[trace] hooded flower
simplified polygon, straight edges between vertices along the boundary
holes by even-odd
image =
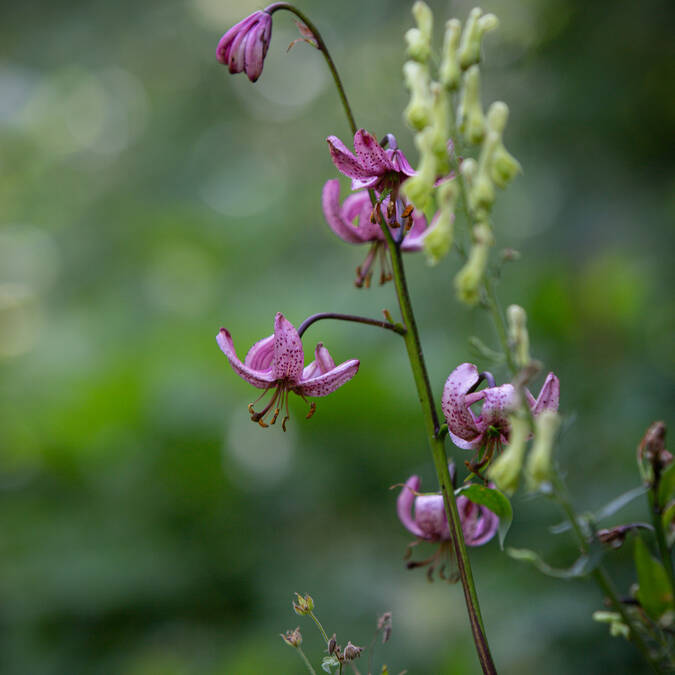
[[[331,393],[351,379],[358,372],[359,360],[349,360],[336,367],[327,349],[320,342],[316,348],[314,361],[304,368],[304,353],[301,340],[296,329],[281,313],[276,313],[273,335],[260,340],[251,347],[243,363],[236,355],[230,333],[222,327],[217,336],[217,342],[237,374],[255,387],[264,390],[262,395],[249,406],[250,418],[264,427],[269,426],[263,419],[271,414],[270,424],[275,423],[282,407],[285,407],[285,416],[282,422],[283,430],[288,419],[288,396],[292,392],[302,397],[322,397]],[[273,390],[272,398],[263,410],[256,412],[253,407],[269,390]],[[312,403],[307,418],[313,414],[316,406]]]
[[[442,407],[448,426],[448,432],[454,444],[463,449],[479,449],[495,440],[504,444],[508,443],[510,429],[507,415],[518,406],[518,396],[512,384],[494,385],[494,379],[490,373],[479,374],[477,367],[469,362],[460,365],[449,375],[444,388],[442,400]],[[525,391],[528,403],[535,418],[544,410],[557,411],[559,402],[559,379],[551,372],[547,377],[536,400],[528,390]],[[470,406],[482,400],[483,404],[479,415],[475,414]],[[474,391],[483,379],[488,381],[489,387],[480,391]]]
[[[228,66],[230,73],[238,73],[244,71],[251,82],[255,82],[262,72],[264,60],[269,46],[272,27],[272,15],[265,11],[257,11],[246,18],[231,28],[223,35],[218,44],[216,54],[218,61],[223,64]]]
[[[381,193],[385,188],[396,186],[415,173],[402,151],[396,147],[395,139],[390,133],[387,137],[389,146],[386,150],[379,144],[375,136],[363,129],[359,129],[354,136],[355,155],[335,136],[330,136],[326,139],[330,147],[331,158],[339,171],[352,179],[352,189],[372,188]]]
[[[450,532],[442,495],[438,494],[428,495],[416,495],[420,484],[419,476],[413,475],[406,482],[397,500],[397,509],[399,518],[404,526],[414,535],[427,541],[450,541]],[[497,515],[485,507],[470,501],[467,497],[461,495],[456,499],[465,541],[468,546],[479,546],[489,542],[498,530],[499,520]],[[414,504],[414,517],[411,513]]]

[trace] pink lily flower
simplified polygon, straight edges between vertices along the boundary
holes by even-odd
[[[440,546],[432,557],[423,561],[410,561],[407,568],[429,566],[427,573],[430,579],[439,560],[445,560],[439,571],[441,577],[445,578],[444,569],[452,553],[450,530],[441,494],[423,495],[417,494],[420,484],[419,476],[413,475],[406,481],[397,500],[397,514],[405,528],[418,538],[414,545],[420,541],[439,542]],[[480,546],[490,541],[498,530],[499,520],[497,515],[485,507],[470,501],[467,497],[460,495],[457,500],[462,530],[467,546]]]
[[[331,179],[325,183],[322,193],[322,206],[326,220],[335,234],[348,243],[357,244],[371,244],[368,254],[363,264],[357,268],[356,286],[369,285],[372,264],[379,255],[382,265],[381,284],[391,278],[388,261],[386,241],[379,222],[374,222],[374,211],[368,192],[364,190],[353,193],[340,204],[340,187],[338,179]],[[385,197],[380,207],[381,216],[388,222],[393,236],[397,237],[401,227],[407,230],[401,244],[402,251],[418,251],[422,249],[424,237],[427,232],[427,221],[424,215],[410,207],[405,208],[399,199],[394,209],[389,197]]]
[[[491,456],[494,445],[508,444],[510,428],[507,415],[518,406],[517,394],[512,384],[494,385],[494,379],[490,373],[479,373],[477,367],[469,362],[458,366],[448,377],[443,392],[442,407],[448,426],[448,432],[454,444],[463,449],[480,449],[487,446]],[[536,400],[527,388],[525,391],[528,403],[535,417],[545,410],[557,411],[559,403],[560,385],[558,378],[550,371]],[[474,413],[470,406],[482,400],[482,410],[478,416]],[[480,391],[474,391],[483,379],[488,381],[489,387]]]
[[[271,415],[270,424],[275,424],[281,409],[285,406],[285,415],[281,426],[286,431],[286,422],[289,418],[288,407],[288,397],[291,392],[302,397],[322,397],[331,393],[351,379],[357,372],[360,364],[358,360],[349,360],[336,367],[327,349],[320,342],[316,348],[314,361],[304,368],[304,352],[301,340],[296,329],[280,312],[275,315],[274,334],[255,343],[248,352],[243,363],[237,357],[230,333],[225,328],[221,328],[216,338],[219,346],[238,375],[257,388],[264,390],[260,397],[248,406],[252,421],[267,427],[264,417]],[[256,412],[253,407],[271,388],[273,392],[272,398],[263,410]],[[312,417],[317,405],[312,401],[307,418]]]
[[[379,144],[375,136],[363,129],[359,129],[354,136],[355,155],[335,136],[330,136],[326,139],[330,147],[331,158],[339,171],[352,179],[352,189],[372,188],[381,193],[386,188],[395,188],[408,177],[416,175],[402,151],[397,148],[395,138],[390,133],[387,137],[389,146],[386,150]]]
[[[255,82],[262,73],[263,64],[270,42],[272,26],[272,17],[267,11],[257,11],[232,27],[223,35],[218,44],[216,54],[217,60],[221,63],[228,66],[231,73],[245,72],[251,82]]]

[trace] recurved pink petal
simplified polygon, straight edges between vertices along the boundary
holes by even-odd
[[[357,158],[362,167],[372,176],[381,176],[389,171],[393,171],[394,167],[385,151],[380,145],[375,137],[364,129],[359,129],[354,136],[354,146]]]
[[[347,382],[357,373],[360,363],[358,360],[349,360],[337,366],[326,373],[321,374],[306,380],[301,380],[295,388],[296,392],[304,396],[317,397],[325,396],[333,392]]]
[[[425,216],[417,211],[413,211],[413,224],[409,232],[406,234],[401,246],[401,249],[405,251],[420,251],[423,247],[424,241],[424,237],[427,233],[427,221]]]
[[[387,154],[395,170],[407,176],[412,176],[416,174],[416,171],[412,168],[403,152],[399,148],[394,150],[388,150]]]
[[[504,426],[508,425],[507,415],[517,407],[518,403],[518,398],[514,388],[511,384],[505,384],[500,386],[488,388],[478,393],[483,394],[484,402],[479,421],[480,427],[484,429],[490,425],[499,425]]]
[[[223,35],[219,41],[216,52],[216,56],[218,61],[229,66],[229,59],[233,43],[237,36],[244,36],[250,27],[256,20],[255,15],[250,15],[231,28]]]
[[[244,364],[253,370],[262,371],[271,370],[274,354],[274,334],[258,341],[251,347],[244,360]]]
[[[440,495],[421,495],[416,498],[415,503],[415,521],[422,532],[425,538],[436,540],[443,539],[449,539],[450,533],[444,506],[443,497]]]
[[[549,410],[556,412],[559,406],[560,386],[559,380],[553,372],[549,372],[536,401],[532,406],[532,412],[535,416],[539,414],[544,410]]]
[[[274,332],[274,358],[272,366],[272,372],[276,380],[287,378],[290,382],[295,383],[299,382],[302,374],[304,363],[304,353],[302,343],[295,327],[280,312],[275,315]]]
[[[324,347],[323,343],[318,343],[315,352],[315,360],[303,369],[302,380],[306,380],[311,379],[321,374],[327,373],[335,367],[334,362],[328,350]]]
[[[444,387],[442,399],[442,409],[445,416],[453,443],[464,449],[474,449],[479,441],[480,432],[474,416],[465,401],[466,394],[479,380],[479,374],[476,366],[470,363],[464,363],[455,368],[447,379]]]
[[[363,241],[383,240],[383,235],[379,223],[373,223],[371,218],[373,211],[372,205],[368,192],[362,191],[351,195],[346,198],[343,204],[343,213],[345,217],[358,232]]]
[[[345,217],[345,213],[346,209],[340,205],[339,199],[340,187],[338,179],[332,179],[326,182],[322,191],[322,206],[325,218],[331,228],[340,238],[349,243],[361,243],[365,240],[360,228],[354,227],[352,223],[352,218]],[[353,195],[345,201],[345,206],[351,197],[357,197],[357,195]],[[361,195],[358,195],[358,199],[362,199]]]
[[[470,546],[479,546],[484,544],[491,540],[499,529],[499,518],[495,513],[483,506],[480,506],[480,517],[477,522],[471,541],[465,542]]]
[[[402,524],[415,536],[422,537],[423,535],[422,531],[415,521],[412,516],[412,508],[415,498],[415,494],[418,490],[420,485],[420,480],[418,476],[414,475],[407,480],[400,493],[397,499],[397,510],[398,516]]]
[[[332,160],[338,170],[345,175],[351,178],[358,179],[369,179],[372,175],[362,167],[357,159],[336,136],[330,136],[326,139],[329,145]]]
[[[259,388],[266,388],[277,379],[273,375],[271,371],[258,371],[246,365],[239,360],[235,352],[231,336],[225,328],[221,328],[217,336],[217,342],[223,352],[227,357],[231,365],[237,374],[252,385]]]

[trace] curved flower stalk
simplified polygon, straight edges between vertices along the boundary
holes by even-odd
[[[372,263],[380,256],[382,268],[380,283],[388,281],[391,277],[388,264],[386,240],[367,190],[363,190],[352,193],[340,204],[340,187],[338,179],[330,179],[324,186],[322,193],[322,207],[327,223],[336,235],[346,242],[354,244],[371,244],[365,262],[357,268],[356,286],[370,285]],[[418,251],[423,248],[425,236],[428,232],[426,219],[423,214],[407,206],[399,199],[393,205],[390,197],[386,197],[379,206],[381,216],[388,224],[393,237],[397,232],[403,236],[400,246],[403,251]]]
[[[359,129],[354,136],[354,144],[355,154],[350,151],[337,136],[330,136],[326,139],[329,145],[332,160],[339,171],[352,179],[352,189],[371,188],[380,193],[386,189],[394,189],[407,178],[416,174],[403,153],[397,146],[395,137],[389,133],[386,138],[389,146],[386,150],[379,144],[376,137],[364,129]]]
[[[230,74],[245,72],[251,82],[256,82],[262,72],[264,60],[267,53],[270,42],[272,27],[272,16],[266,11],[257,11],[238,23],[227,31],[220,40],[217,47],[216,54],[218,61],[229,67]]]
[[[439,572],[440,578],[445,578],[445,568],[452,553],[451,535],[442,495],[438,494],[425,495],[418,493],[420,478],[414,474],[406,481],[397,500],[397,510],[399,518],[406,529],[418,538],[411,546],[423,541],[439,542],[440,546],[434,555],[424,561],[409,561],[408,568],[428,566],[427,573],[430,579],[438,562],[442,562]],[[465,496],[461,495],[456,499],[463,533],[467,546],[480,546],[490,541],[497,532],[499,525],[499,517],[484,506],[472,502]]]
[[[336,366],[327,349],[320,342],[316,348],[314,361],[304,368],[304,352],[301,340],[296,329],[280,312],[275,315],[274,334],[255,343],[248,352],[243,363],[237,356],[230,333],[222,327],[217,336],[218,344],[237,374],[255,387],[264,390],[260,397],[249,405],[251,420],[266,428],[268,424],[264,419],[270,415],[269,425],[275,423],[283,406],[286,414],[282,421],[282,428],[286,431],[286,423],[289,418],[288,399],[290,393],[295,393],[302,398],[326,396],[350,380],[357,372],[360,364],[358,360],[350,360]],[[261,411],[256,412],[253,407],[269,390],[273,390],[272,398]],[[312,417],[317,405],[312,401],[307,418]]]

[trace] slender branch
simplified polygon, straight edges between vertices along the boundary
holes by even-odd
[[[310,610],[309,615],[314,621],[320,631],[325,642],[328,644],[329,640],[329,639],[322,625],[318,619],[312,611],[311,612]]]
[[[304,13],[289,3],[283,2],[277,2],[268,6],[264,11],[271,15],[278,10],[286,10],[296,15],[309,29],[316,40],[318,49],[322,52],[332,75],[353,135],[356,134],[357,129],[353,114],[349,103],[340,77],[334,62],[326,45],[320,33],[316,27]]]
[[[325,312],[312,315],[303,321],[298,329],[299,336],[302,337],[303,333],[315,322],[326,319],[331,319],[358,323],[380,327],[384,329],[389,330],[404,336],[407,332],[405,327],[399,324],[395,324],[385,321],[368,318],[355,315],[337,313]]]
[[[316,675],[316,672],[304,652],[299,645],[296,648],[298,652],[305,664],[308,670],[312,675]]]

